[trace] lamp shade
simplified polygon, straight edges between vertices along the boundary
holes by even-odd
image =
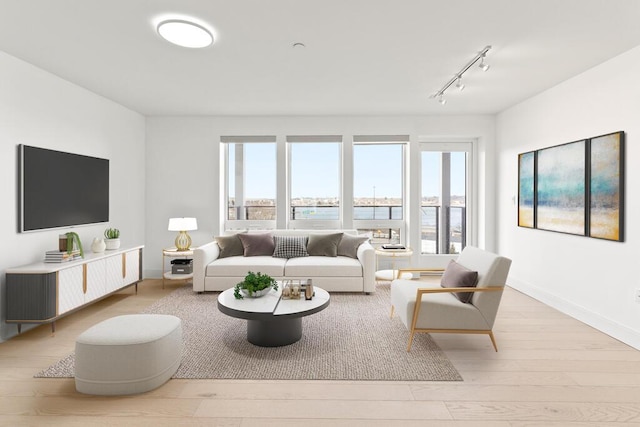
[[[186,218],[170,218],[168,228],[169,231],[186,231],[197,230],[197,222],[196,218]]]

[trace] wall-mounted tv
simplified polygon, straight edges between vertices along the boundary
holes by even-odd
[[[105,159],[23,145],[19,145],[19,179],[20,183],[19,196],[19,231],[24,232],[105,222],[109,222],[109,160]]]

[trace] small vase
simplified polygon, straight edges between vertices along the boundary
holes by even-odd
[[[106,244],[104,240],[101,238],[95,238],[92,243],[92,244],[91,248],[94,253],[100,253],[104,252],[106,248]]]
[[[120,246],[120,239],[118,238],[114,239],[106,239],[105,242],[107,251],[108,250],[114,250],[119,248]]]

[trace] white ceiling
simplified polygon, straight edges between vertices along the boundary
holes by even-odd
[[[319,115],[490,114],[496,113],[640,44],[640,0],[201,0],[0,0],[0,46],[1,50],[145,115]],[[180,48],[163,41],[154,30],[158,19],[171,16],[194,17],[215,29],[218,38],[212,47],[198,50]],[[494,46],[486,58],[492,69],[485,73],[473,66],[465,75],[466,89],[460,93],[452,87],[444,107],[430,97],[486,45]],[[307,48],[293,49],[294,42],[303,42]]]

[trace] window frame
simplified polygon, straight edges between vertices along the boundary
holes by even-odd
[[[402,219],[377,219],[365,220],[355,219],[354,210],[354,202],[355,194],[352,194],[352,199],[348,208],[352,210],[352,225],[354,229],[359,230],[399,230],[399,241],[390,241],[390,243],[396,243],[407,244],[406,232],[407,228],[408,208],[408,196],[407,192],[408,186],[408,158],[409,136],[405,135],[383,136],[360,136],[358,135],[353,137],[352,152],[352,170],[351,183],[352,189],[355,185],[355,164],[356,158],[355,147],[359,145],[396,145],[401,146],[401,197]]]
[[[279,202],[277,172],[278,168],[278,156],[277,158],[278,145],[275,136],[266,135],[262,136],[222,136],[220,140],[224,162],[223,163],[224,176],[223,177],[223,229],[226,231],[256,229],[275,229],[278,221],[278,206]],[[229,212],[229,189],[230,179],[229,150],[231,144],[266,144],[264,143],[273,144],[276,164],[275,166],[276,180],[275,204],[274,208],[275,212],[275,218],[271,220],[229,219],[228,210]]]
[[[343,162],[343,135],[290,135],[286,137],[286,169],[287,173],[286,194],[286,201],[287,211],[286,224],[288,229],[342,229],[345,205],[343,198],[344,173]],[[303,219],[291,219],[292,206],[291,202],[292,174],[292,144],[306,144],[309,143],[327,143],[338,144],[338,219],[319,220]]]
[[[477,245],[477,226],[478,220],[476,203],[477,183],[475,176],[477,153],[477,144],[475,140],[463,140],[449,141],[420,139],[417,152],[419,165],[418,200],[416,208],[415,226],[411,232],[418,249],[417,253],[422,262],[432,257],[455,258],[459,254],[442,253],[439,248],[438,253],[422,253],[422,219],[421,215],[422,199],[422,177],[423,173],[422,152],[466,152],[465,201],[465,215],[466,239],[463,245]],[[451,176],[440,170],[441,188],[450,188]],[[440,220],[439,225],[439,232],[441,236],[445,226],[444,221]],[[436,244],[441,248],[443,244],[443,238]],[[441,201],[440,209],[444,208]]]

